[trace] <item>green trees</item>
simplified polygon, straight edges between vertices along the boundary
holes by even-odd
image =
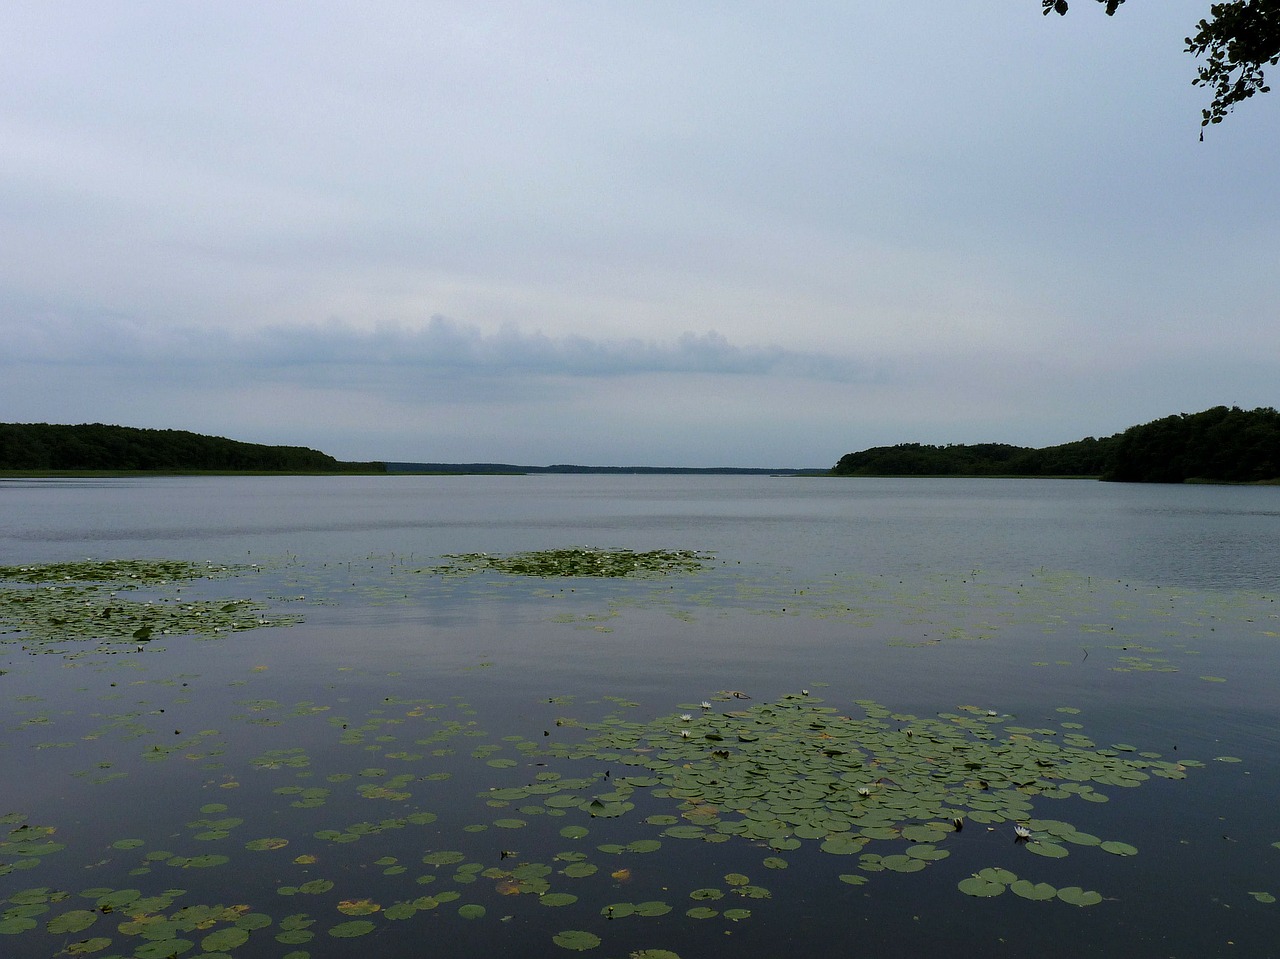
[[[1102,478],[1130,482],[1181,482],[1195,479],[1235,482],[1256,482],[1280,478],[1280,413],[1272,408],[1261,408],[1250,411],[1219,406],[1196,414],[1178,414],[1130,428],[1120,435],[1113,461]]]
[[[1196,34],[1186,38],[1186,51],[1204,59],[1193,83],[1213,90],[1213,100],[1203,112],[1202,126],[1219,123],[1241,102],[1257,94],[1271,91],[1265,82],[1264,65],[1275,66],[1280,60],[1280,0],[1229,0],[1211,4],[1209,17],[1198,22]],[[1042,0],[1044,15],[1051,11],[1065,16],[1069,5],[1067,0]],[[1106,13],[1111,16],[1125,0],[1097,0],[1106,5]]]
[[[901,444],[890,447],[878,447],[844,455],[832,470],[837,475],[888,476],[1100,476],[1109,465],[1116,437],[1100,440],[1091,438],[1042,449],[1025,448],[1004,444],[956,444],[944,446]]]
[[[182,431],[141,429],[100,424],[66,425],[36,424],[0,424],[0,470],[141,470],[174,471],[186,470],[304,472],[385,471],[385,463],[343,463],[324,453],[303,447],[258,445]]]
[[[1269,407],[1249,411],[1221,406],[1195,414],[1178,414],[1129,428],[1122,433],[1101,439],[1089,438],[1040,450],[997,444],[930,446],[909,443],[845,454],[831,471],[838,476],[1093,476],[1121,482],[1181,482],[1197,480],[1223,482],[1263,482],[1280,480],[1280,413]]]

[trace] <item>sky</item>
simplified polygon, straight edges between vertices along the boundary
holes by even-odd
[[[328,2],[10,0],[0,36],[0,420],[184,429],[254,442],[309,446],[353,460],[669,466],[828,467],[847,451],[904,442],[1054,445],[1213,405],[1280,406],[1280,94],[1255,97],[1199,139],[1207,92],[1192,85],[1197,61],[1182,50],[1208,0],[1130,0],[1110,19],[1096,2],[1077,0],[1066,17],[1041,16],[1039,0],[899,0],[895,3],[540,0]]]

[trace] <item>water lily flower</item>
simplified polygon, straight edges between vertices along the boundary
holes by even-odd
[[[700,709],[707,710],[711,709],[712,705],[709,701],[702,701],[700,704]]]
[[[680,730],[680,734],[682,738],[690,738],[690,731],[686,729]]]
[[[684,722],[690,722],[693,718],[691,714],[681,714],[679,718]]]
[[[1018,824],[1014,826],[1015,837],[1015,841],[1025,841],[1030,839],[1032,835],[1031,829],[1024,825]]]

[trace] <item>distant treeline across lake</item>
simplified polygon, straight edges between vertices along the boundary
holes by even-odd
[[[144,429],[110,425],[0,424],[0,469],[11,471],[171,471],[285,472],[300,473],[386,472],[385,463],[344,463],[327,454],[306,447],[261,445],[178,430]]]
[[[1075,476],[1127,482],[1195,482],[1280,483],[1280,414],[1273,407],[1247,410],[1219,406],[1199,413],[1168,416],[1105,438],[1090,438],[1039,449],[996,443],[935,446],[908,443],[844,454],[829,473],[840,476]],[[0,471],[46,473],[81,471],[112,472],[465,473],[671,473],[825,475],[826,470],[798,468],[694,468],[579,466],[575,465],[523,466],[499,463],[428,463],[346,462],[307,447],[262,445],[184,431],[148,429],[109,425],[0,424]]]
[[[842,456],[831,472],[846,476],[1089,476],[1124,482],[1178,482],[1195,481],[1255,483],[1280,481],[1280,414],[1273,408],[1246,410],[1219,406],[1199,413],[1171,415],[1101,439],[1091,437],[1062,445],[1036,449],[997,443],[937,446],[909,444],[872,448]]]

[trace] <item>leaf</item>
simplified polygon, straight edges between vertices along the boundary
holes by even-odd
[[[1102,896],[1095,891],[1086,891],[1077,886],[1059,888],[1057,895],[1063,902],[1081,907],[1093,905],[1102,902]]]
[[[550,907],[558,907],[570,905],[578,900],[578,896],[567,893],[553,893],[549,892],[544,894],[539,897],[540,904]]]
[[[590,932],[577,930],[564,930],[553,936],[553,941],[563,948],[574,951],[583,951],[597,947],[601,941],[599,937]]]
[[[329,935],[338,938],[352,938],[366,935],[374,931],[376,927],[374,923],[368,920],[360,919],[339,924],[329,929]]]
[[[78,933],[92,926],[96,922],[99,913],[88,910],[72,910],[49,920],[46,924],[46,930],[53,934],[63,934]]]
[[[1048,883],[1033,883],[1025,879],[1018,879],[1009,885],[1010,891],[1023,898],[1038,901],[1043,901],[1055,898],[1057,894],[1057,889]]]
[[[1119,856],[1132,856],[1138,854],[1138,849],[1134,846],[1126,843],[1115,841],[1104,841],[1099,844],[1099,848],[1108,853]]]
[[[106,950],[111,944],[111,939],[103,937],[95,937],[67,945],[66,952],[72,956],[83,956]]]
[[[660,901],[647,901],[635,904],[635,914],[644,917],[655,917],[667,914],[672,911],[672,907],[667,903]]]
[[[235,949],[247,942],[249,938],[249,931],[237,927],[227,927],[208,934],[201,942],[201,948],[206,952],[225,952]]]
[[[991,882],[995,882],[1005,884],[1011,883],[1017,879],[1016,874],[1004,868],[990,867],[982,870],[977,873],[978,877]]]
[[[1028,852],[1047,858],[1062,858],[1069,855],[1069,851],[1066,847],[1056,843],[1045,841],[1025,843],[1025,847]]]
[[[977,897],[992,897],[1002,894],[1005,890],[1005,884],[976,876],[971,876],[958,882],[958,889],[967,895]]]

